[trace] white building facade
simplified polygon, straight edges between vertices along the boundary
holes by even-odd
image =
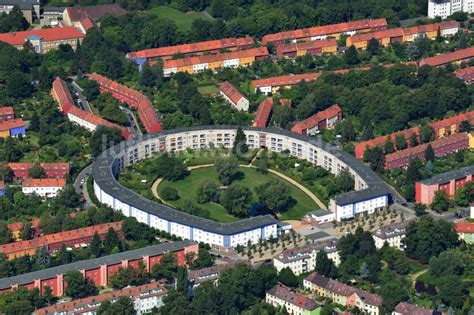
[[[383,247],[386,242],[390,246],[403,251],[404,249],[403,239],[405,238],[406,231],[406,227],[410,221],[403,221],[405,222],[395,223],[383,226],[378,229],[373,233],[372,233],[376,248],[379,249]]]
[[[336,266],[340,264],[340,258],[336,246],[336,239],[324,241],[314,244],[310,244],[303,247],[293,249],[285,250],[281,254],[274,256],[273,261],[274,266],[278,272],[285,268],[290,268],[295,275],[300,275],[315,270],[317,258],[317,254],[322,250],[326,252],[328,258],[332,260]]]
[[[239,245],[246,245],[248,241],[254,243],[261,239],[267,239],[278,235],[277,221],[269,215],[255,217],[228,224],[219,223],[187,214],[145,199],[137,194],[119,184],[116,179],[119,172],[126,167],[160,153],[215,147],[231,148],[236,134],[236,127],[218,126],[214,127],[198,127],[165,131],[161,133],[144,136],[141,140],[125,143],[107,151],[97,158],[93,169],[94,191],[99,201],[121,212],[126,216],[134,216],[139,221],[183,238],[206,243],[216,247],[229,248]],[[344,197],[344,201],[356,203],[362,198],[366,204],[359,211],[374,211],[376,207],[384,207],[388,205],[388,191],[382,180],[365,165],[346,153],[325,143],[286,131],[281,131],[244,127],[243,130],[247,138],[247,143],[250,148],[258,148],[265,147],[274,152],[288,150],[289,155],[308,160],[315,165],[319,165],[336,175],[344,168],[348,168],[354,177],[356,191]],[[336,201],[330,211],[336,212],[338,205]],[[379,194],[384,194],[384,198],[379,198]],[[367,199],[372,198],[375,202]]]
[[[431,18],[440,17],[445,19],[452,15],[452,14],[456,12],[460,12],[473,13],[474,11],[474,0],[428,0],[428,17]]]

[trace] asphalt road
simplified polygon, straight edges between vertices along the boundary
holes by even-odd
[[[137,119],[133,112],[126,108],[122,106],[121,105],[121,109],[124,110],[129,120],[131,125],[128,128],[130,132],[134,135],[141,135],[143,134],[139,127]]]
[[[87,179],[88,177],[91,173],[93,164],[90,164],[81,171],[78,175],[74,182],[74,187],[76,192],[79,194],[83,195],[85,200],[85,207],[92,205],[92,202],[87,191]]]
[[[77,97],[81,102],[82,103],[82,107],[78,105],[82,109],[87,111],[91,113],[93,113],[89,103],[88,102],[82,92],[82,90],[79,86],[75,81],[72,81],[71,85],[73,87]]]

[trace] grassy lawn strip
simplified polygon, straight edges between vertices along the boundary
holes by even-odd
[[[158,188],[158,194],[166,187],[172,187],[178,190],[181,198],[176,201],[170,202],[177,207],[182,207],[186,198],[196,203],[196,189],[201,182],[210,181],[218,182],[217,174],[214,167],[210,167],[193,170],[189,176],[183,180],[175,182],[163,181]],[[296,187],[285,181],[291,191],[291,195],[297,202],[284,213],[279,216],[280,220],[300,219],[306,213],[319,208],[305,193]],[[244,175],[243,179],[234,181],[234,183],[248,187],[252,192],[255,187],[264,183],[271,178],[275,178],[281,179],[275,175],[269,173],[265,175],[259,174],[255,169],[243,168],[239,169]],[[205,207],[211,212],[211,219],[222,222],[232,222],[240,219],[229,215],[225,209],[220,205],[212,203],[208,203],[200,206]],[[254,195],[254,202],[257,203],[257,196]]]
[[[175,22],[179,30],[184,31],[190,30],[193,21],[199,19],[210,20],[208,16],[207,16],[201,12],[196,12],[192,11],[185,13],[170,7],[166,6],[159,6],[148,10],[148,12],[157,16],[161,18],[165,18],[171,20]]]
[[[198,92],[204,95],[211,95],[218,94],[219,92],[219,88],[214,85],[209,85],[205,86],[202,86],[198,87]]]

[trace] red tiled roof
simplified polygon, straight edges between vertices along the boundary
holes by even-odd
[[[70,164],[67,162],[55,162],[53,163],[40,163],[40,166],[45,170],[63,169],[67,169],[69,172]],[[21,169],[28,169],[32,168],[35,164],[36,163],[28,162],[17,162],[15,163],[8,163],[8,167],[12,169],[13,171]]]
[[[125,14],[127,11],[116,4],[103,4],[105,5],[100,5],[77,7],[69,7],[65,9],[68,16],[71,22],[77,22],[87,17],[94,21],[98,20],[98,19],[107,14],[119,16]]]
[[[359,34],[354,35],[349,38],[352,43],[360,42],[364,42],[374,38],[379,40],[383,38],[387,38],[400,37],[408,35],[422,34],[428,32],[433,32],[439,30],[437,29],[444,30],[459,27],[459,22],[453,21],[443,21],[445,22],[431,24],[427,25],[422,25],[404,28],[397,28],[384,30],[376,32]]]
[[[5,184],[3,180],[0,180],[0,189],[3,190],[5,189]]]
[[[271,86],[273,87],[278,86],[284,86],[295,85],[302,81],[309,82],[313,81],[320,77],[322,73],[320,72],[316,73],[299,74],[293,75],[287,75],[255,80],[252,81],[252,87],[257,88]]]
[[[13,232],[16,231],[20,230],[23,226],[24,223],[22,222],[15,222],[7,225],[8,229]],[[39,219],[35,219],[31,221],[31,226],[36,229],[39,228],[40,221]]]
[[[468,84],[472,84],[474,81],[474,66],[470,66],[465,68],[459,69],[454,72],[454,75],[458,78],[464,81]]]
[[[83,228],[50,234],[29,240],[21,241],[0,245],[0,252],[7,254],[11,254],[16,252],[25,251],[33,249],[38,249],[44,246],[62,242],[67,242],[76,240],[87,237],[92,237],[96,232],[100,235],[106,234],[110,227],[117,231],[121,231],[122,221],[107,223]]]
[[[274,103],[273,98],[268,98],[266,99],[260,103],[254,118],[253,126],[256,127],[260,128],[264,128],[267,126],[270,115],[272,110],[273,104]],[[287,99],[280,99],[280,104],[282,105],[291,107],[291,100]]]
[[[84,17],[86,18],[80,20],[80,23],[84,32],[86,32],[90,29],[95,27],[96,26],[94,21],[88,17]]]
[[[328,35],[341,33],[343,32],[356,31],[381,27],[385,29],[388,25],[386,19],[378,19],[374,20],[361,20],[343,23],[328,25],[296,30],[277,33],[263,36],[262,40],[262,44],[266,45],[271,42],[280,41],[290,40],[309,37]]]
[[[0,107],[0,115],[14,115],[14,112],[13,107],[9,106],[4,106],[6,107]]]
[[[471,234],[474,233],[474,222],[462,221],[461,222],[457,222],[455,225],[455,231],[458,233],[467,233]]]
[[[438,66],[444,65],[452,62],[463,61],[461,60],[469,59],[474,57],[474,47],[468,47],[470,48],[463,49],[448,53],[439,55],[432,57],[426,58],[420,61],[419,65],[421,66],[425,65]]]
[[[25,124],[22,118],[18,118],[20,119],[15,119],[6,121],[2,123],[0,123],[0,131],[7,131],[12,129],[21,127],[25,127]]]
[[[385,156],[386,163],[395,160],[408,156],[415,155],[425,151],[427,147],[431,144],[432,148],[436,153],[436,149],[455,142],[466,140],[468,137],[467,133],[460,133],[441,138],[433,141],[429,143],[422,144],[414,147],[410,147],[403,150],[396,151],[392,153]]]
[[[328,38],[330,39],[323,40],[319,40],[307,42],[293,43],[278,45],[276,49],[276,54],[278,55],[282,55],[299,51],[306,50],[310,50],[320,48],[335,46],[337,46],[337,40],[334,38]]]
[[[65,81],[58,77],[53,81],[53,94],[60,107],[61,111],[66,114],[71,114],[96,126],[103,125],[112,128],[117,128],[121,130],[121,133],[124,138],[128,139],[132,136],[128,129],[110,122],[98,116],[92,114],[86,111],[80,109],[74,105],[74,101]]]
[[[205,63],[217,62],[226,60],[246,58],[249,57],[265,57],[269,55],[268,51],[266,47],[259,47],[250,49],[218,54],[212,55],[205,55],[201,56],[189,57],[181,59],[171,60],[166,60],[163,65],[164,69],[176,68],[181,67],[188,66]]]
[[[150,100],[146,96],[139,92],[126,86],[95,73],[89,75],[89,78],[95,80],[99,84],[103,91],[104,89],[111,92],[113,96],[117,98],[118,93],[120,96],[119,100],[125,102],[138,110],[139,117],[144,127],[148,133],[152,133],[161,131],[161,125],[159,122],[152,104]]]
[[[237,104],[240,99],[244,98],[244,96],[239,92],[235,86],[230,83],[226,81],[222,83],[219,86],[220,91],[226,95],[234,104]]]
[[[311,116],[297,123],[292,127],[291,131],[298,133],[303,133],[304,130],[311,129],[318,125],[321,121],[329,119],[339,115],[343,111],[338,104],[335,104],[330,107]]]
[[[291,304],[309,311],[313,311],[315,309],[320,306],[316,301],[306,296],[297,293],[293,291],[287,287],[281,284],[277,284],[266,293],[271,295]]]
[[[382,136],[369,140],[358,143],[355,146],[355,154],[356,158],[361,159],[365,151],[366,147],[372,148],[378,145],[383,145],[388,137],[390,137],[393,143],[397,135],[403,134],[408,140],[412,133],[419,134],[419,127],[412,127],[414,128],[406,129],[401,131],[395,132],[391,134]],[[470,111],[472,112],[462,113],[458,115],[444,119],[431,123],[430,126],[434,128],[436,132],[441,128],[448,128],[455,124],[459,124],[463,121],[468,121],[472,124],[474,124],[474,111]]]
[[[99,304],[107,300],[113,300],[119,297],[124,296],[132,297],[132,299],[139,298],[144,298],[168,294],[167,290],[162,283],[156,281],[154,282],[136,287],[127,288],[121,290],[80,299],[57,304],[34,311],[36,315],[42,315],[74,312],[77,307],[81,307],[81,313],[86,313],[92,310],[96,310],[99,306]]]
[[[230,38],[194,43],[150,49],[127,53],[127,58],[131,59],[144,58],[152,58],[172,56],[178,54],[187,54],[200,53],[208,51],[213,51],[223,49],[228,49],[235,48],[240,49],[241,46],[247,47],[254,45],[254,39],[250,37],[245,37],[241,38]]]
[[[23,180],[22,185],[24,187],[65,187],[66,185],[66,180],[63,178],[48,178],[36,179],[28,178]]]
[[[45,29],[30,30],[26,31],[6,33],[0,34],[0,40],[14,46],[19,46],[24,44],[30,36],[36,36],[41,37],[43,41],[47,42],[54,41],[59,41],[73,39],[80,39],[84,37],[84,34],[74,27],[66,26],[68,27],[60,27]]]

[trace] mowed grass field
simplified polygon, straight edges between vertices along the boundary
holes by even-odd
[[[265,175],[259,174],[254,168],[245,168],[241,167],[240,170],[244,175],[242,179],[236,180],[233,182],[247,187],[253,192],[255,187],[264,183],[272,178],[277,178],[285,183],[289,187],[292,198],[296,200],[295,204],[285,212],[279,215],[280,220],[300,219],[306,213],[319,208],[303,191],[273,174],[269,173]],[[196,198],[196,190],[200,183],[209,181],[219,183],[217,173],[214,167],[207,167],[193,170],[189,176],[180,181],[172,182],[166,180],[161,183],[158,188],[158,194],[166,187],[172,187],[178,190],[181,199],[170,202],[176,207],[183,207],[184,201],[187,199],[197,203]],[[226,223],[237,221],[240,219],[229,214],[221,205],[214,203],[208,203],[198,205],[209,210],[213,220]],[[254,193],[254,199],[253,204],[257,203],[258,199]]]
[[[147,11],[161,18],[165,18],[171,20],[172,20],[176,23],[178,28],[182,31],[186,31],[190,30],[193,21],[197,19],[210,20],[210,18],[201,12],[197,12],[191,11],[184,13],[180,11],[170,7],[166,6],[158,6],[160,7],[155,7]]]

